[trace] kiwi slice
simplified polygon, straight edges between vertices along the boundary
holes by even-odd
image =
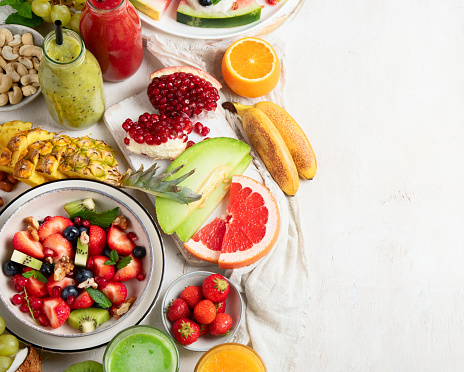
[[[64,208],[70,216],[74,215],[82,211],[93,211],[93,213],[96,209],[94,200],[90,198],[69,202],[64,205]]]
[[[104,309],[92,308],[87,308],[85,309],[81,309],[73,310],[70,314],[68,320],[68,324],[77,329],[85,333],[92,332],[102,324],[111,318],[108,310]]]
[[[103,368],[102,364],[94,361],[86,361],[75,364],[74,364],[67,368],[64,372],[103,372]]]
[[[76,266],[86,266],[88,255],[88,244],[82,244],[80,238],[78,238],[77,241],[76,251],[75,255],[74,262]]]
[[[18,263],[29,267],[36,270],[40,270],[40,269],[42,265],[42,261],[39,260],[28,255],[17,250],[14,250],[12,255],[11,260]]]

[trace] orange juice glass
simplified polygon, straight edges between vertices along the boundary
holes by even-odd
[[[194,372],[241,372],[245,371],[250,372],[266,372],[267,370],[263,361],[257,353],[251,348],[241,344],[235,343],[223,343],[212,348],[202,356],[196,365]]]

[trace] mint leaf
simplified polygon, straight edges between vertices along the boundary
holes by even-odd
[[[110,259],[116,263],[117,261],[118,263],[119,257],[119,256],[116,250],[112,249],[114,250],[111,250],[110,255]]]
[[[17,9],[17,6],[25,2],[23,1],[25,0],[3,0],[0,2],[0,6],[10,5],[11,6],[15,9]]]
[[[39,17],[33,13],[31,18],[27,18],[22,16],[17,13],[14,13],[9,15],[7,19],[5,21],[6,24],[17,24],[22,25],[33,28],[43,23],[45,21],[40,17]]]
[[[32,16],[31,6],[30,3],[26,2],[24,2],[19,6],[17,10],[18,10],[17,14],[26,18],[31,18]]]
[[[129,257],[123,257],[116,265],[116,269],[120,269],[125,267],[132,261],[132,257],[128,256]]]
[[[30,271],[23,273],[22,276],[26,278],[31,278],[31,277],[38,280],[43,283],[48,283],[48,281],[43,274],[36,270],[30,270]]]
[[[101,292],[100,291],[90,287],[85,289],[87,292],[94,301],[103,308],[105,309],[111,307],[112,305],[111,301]]]
[[[111,224],[118,215],[119,213],[119,209],[117,206],[116,208],[102,212],[81,211],[70,216],[71,221],[74,217],[78,216],[84,219],[89,220],[91,224],[101,226],[99,227],[105,228],[111,226]]]

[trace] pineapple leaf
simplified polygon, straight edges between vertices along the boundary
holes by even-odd
[[[184,165],[159,175],[156,175],[156,171],[160,168],[155,162],[151,167],[144,171],[143,165],[137,170],[133,172],[129,169],[121,180],[120,187],[127,188],[136,189],[156,196],[169,199],[182,204],[187,204],[201,199],[201,194],[194,193],[191,189],[177,185],[188,177],[194,173],[195,169],[177,178],[166,181],[166,178],[172,176],[180,170]]]

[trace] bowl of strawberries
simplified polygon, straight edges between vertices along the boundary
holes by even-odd
[[[204,352],[217,345],[230,341],[240,325],[243,309],[243,302],[237,287],[223,275],[205,271],[196,271],[184,275],[175,280],[166,291],[162,305],[162,316],[163,324],[167,332],[171,334],[178,344],[188,350]]]
[[[116,187],[98,181],[68,179],[42,184],[27,191],[11,202],[0,214],[0,242],[4,248],[0,253],[2,272],[0,276],[0,309],[3,316],[8,318],[9,330],[29,343],[54,351],[80,351],[104,345],[120,330],[139,323],[153,307],[158,297],[164,273],[164,251],[159,232],[150,214],[135,198]]]

